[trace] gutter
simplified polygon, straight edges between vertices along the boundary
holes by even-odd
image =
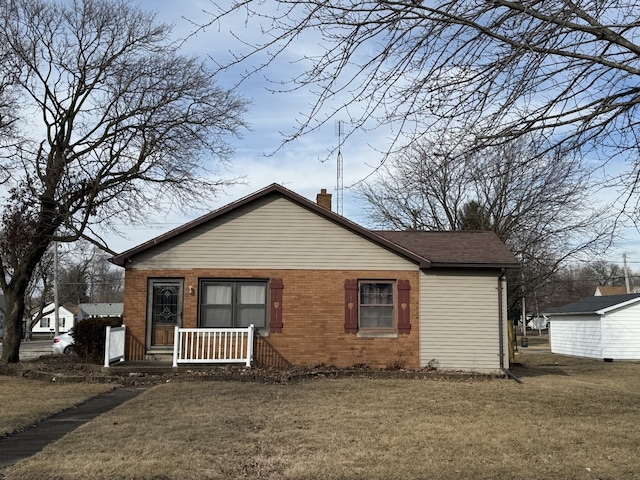
[[[499,313],[498,317],[499,343],[499,355],[500,371],[510,378],[514,380],[518,383],[523,383],[523,381],[516,376],[504,366],[504,326],[503,317],[504,313],[503,296],[503,282],[505,273],[505,269],[503,267],[501,274],[498,278],[498,305]]]

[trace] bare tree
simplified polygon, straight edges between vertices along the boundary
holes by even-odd
[[[544,282],[539,288],[535,299],[538,310],[542,312],[551,307],[557,307],[586,297],[593,296],[597,286],[625,286],[625,275],[623,269],[620,265],[604,260],[596,260],[591,262],[584,263],[570,262],[564,265]],[[631,287],[635,287],[637,283],[637,277],[634,272],[629,271]]]
[[[245,65],[247,76],[262,70],[288,53],[297,42],[315,36],[316,44],[305,57],[290,59],[304,70],[292,78],[281,78],[278,71],[269,72],[273,87],[284,91],[311,87],[316,96],[306,115],[287,140],[314,129],[332,117],[347,118],[345,134],[349,137],[349,128],[360,129],[367,121],[392,126],[403,143],[403,135],[419,141],[444,119],[454,119],[458,126],[476,133],[472,148],[503,144],[536,131],[546,142],[542,153],[559,148],[592,157],[599,166],[614,162],[608,181],[623,187],[625,206],[632,215],[638,204],[640,165],[637,154],[640,98],[640,3],[615,0],[607,2],[552,0],[429,1],[411,0],[237,0],[229,3],[212,1],[215,9],[209,26],[224,28],[225,20],[244,15],[246,34],[238,27],[231,33],[242,40],[226,67]],[[250,32],[263,31],[257,42]]]
[[[124,271],[109,262],[109,256],[96,246],[84,240],[80,240],[72,244],[68,244],[68,248],[60,255],[59,270],[59,298],[61,305],[68,302],[77,305],[88,302],[106,303],[111,302],[121,302],[123,297]]]
[[[56,276],[53,248],[55,244],[51,245],[38,264],[35,270],[25,296],[26,310],[24,316],[25,336],[29,335],[35,325],[41,320],[43,316],[51,313],[51,305],[54,301],[54,283],[57,275],[59,304],[71,309],[84,302],[110,303],[123,301],[124,272],[109,262],[109,256],[95,246],[83,239],[73,243],[66,244],[58,244],[58,271]]]
[[[179,44],[170,40],[171,28],[124,0],[79,0],[59,1],[23,0],[0,5],[0,47],[4,60],[0,65],[0,76],[16,100],[12,111],[20,117],[12,123],[13,132],[3,133],[0,149],[0,164],[8,176],[0,240],[0,283],[6,298],[5,338],[2,361],[18,362],[25,294],[35,269],[52,241],[71,242],[83,237],[107,249],[96,228],[115,228],[115,222],[142,222],[152,213],[174,207],[189,208],[213,197],[226,182],[219,177],[218,169],[231,153],[225,137],[239,134],[246,102],[231,92],[217,86],[202,61],[180,54]]]
[[[91,266],[89,298],[91,302],[102,303],[111,303],[115,302],[120,303],[124,301],[124,271],[110,263],[107,256],[103,255],[99,255],[94,258]]]
[[[590,195],[592,190],[587,169],[576,159],[558,152],[539,155],[540,143],[533,137],[522,138],[501,146],[469,154],[459,150],[461,141],[439,135],[431,140],[412,145],[400,156],[392,158],[373,179],[362,184],[358,190],[365,203],[365,209],[369,221],[381,228],[431,230],[481,229],[494,231],[522,262],[523,270],[510,280],[514,299],[523,295],[532,296],[537,288],[565,262],[585,254],[598,253],[608,247],[613,238],[611,224],[606,209],[596,205]]]

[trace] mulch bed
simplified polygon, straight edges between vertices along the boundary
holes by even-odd
[[[0,363],[0,374],[61,383],[91,382],[100,383],[111,383],[125,385],[150,385],[178,381],[247,381],[265,383],[284,384],[320,378],[391,378],[447,380],[451,381],[488,380],[496,377],[458,372],[444,372],[431,368],[419,370],[389,369],[373,369],[363,366],[352,368],[339,368],[334,366],[320,365],[309,367],[269,368],[230,366],[206,366],[188,367],[182,366],[169,372],[165,371],[151,373],[142,368],[138,371],[117,371],[117,367],[107,371],[99,365],[85,363],[75,355],[46,355],[33,360],[12,364]]]

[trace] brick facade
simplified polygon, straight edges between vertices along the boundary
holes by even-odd
[[[281,363],[304,366],[322,364],[344,367],[362,364],[375,368],[402,366],[409,369],[419,369],[419,342],[418,321],[419,271],[380,271],[288,270],[166,270],[158,271],[127,269],[125,276],[125,295],[124,320],[129,335],[128,350],[132,357],[140,357],[144,352],[147,305],[147,291],[148,279],[175,278],[184,279],[184,290],[183,323],[185,328],[197,327],[199,279],[211,278],[282,279],[284,286],[282,293],[282,333],[269,333],[258,347],[258,351],[269,351],[270,355],[263,358],[277,358]],[[398,334],[396,338],[360,338],[357,334],[345,333],[345,279],[384,280],[408,280],[411,288],[409,295],[410,325],[409,333]]]

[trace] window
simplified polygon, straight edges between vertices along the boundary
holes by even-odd
[[[378,282],[361,281],[359,284],[359,329],[372,329],[389,330],[395,328],[394,321],[394,286],[393,282]]]
[[[411,333],[411,288],[409,280],[403,279],[393,280],[366,280],[346,279],[344,284],[345,294],[345,311],[344,332],[350,334],[356,334],[363,337],[380,336],[386,337]]]
[[[235,327],[244,328],[252,324],[257,328],[266,328],[267,285],[266,281],[245,280],[241,281],[234,281],[202,280],[200,287],[200,311],[199,326],[207,328],[228,328]]]
[[[42,328],[49,328],[50,326],[50,319],[46,317],[44,317],[43,319],[42,317],[40,324]]]

